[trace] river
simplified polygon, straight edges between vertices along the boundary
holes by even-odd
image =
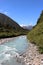
[[[16,63],[16,59],[15,56],[21,54],[25,52],[27,47],[28,47],[28,42],[26,36],[20,36],[16,37],[13,39],[1,45],[0,46],[0,65],[23,65],[21,64]]]

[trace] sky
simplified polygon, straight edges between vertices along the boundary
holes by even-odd
[[[4,13],[5,14],[14,20],[20,25],[35,25],[36,24],[41,12],[43,9],[43,0],[0,0],[0,13]]]

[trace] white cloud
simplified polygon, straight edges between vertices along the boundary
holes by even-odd
[[[0,13],[3,13],[7,15],[8,13],[8,11],[4,11],[0,9]]]
[[[23,24],[19,25],[22,27],[23,26],[27,26]]]
[[[32,23],[28,24],[30,25],[26,24],[27,25],[23,24],[20,25],[21,27],[26,26],[32,26]]]
[[[8,14],[7,10],[6,12],[5,10],[4,14]]]

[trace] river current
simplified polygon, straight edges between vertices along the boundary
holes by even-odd
[[[26,36],[20,36],[16,37],[13,39],[1,45],[0,46],[0,65],[19,65],[16,61],[16,60],[15,56],[21,54],[25,52],[27,47],[28,47],[28,42]],[[21,65],[21,64],[20,63],[20,65]]]

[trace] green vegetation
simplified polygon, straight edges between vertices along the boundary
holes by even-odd
[[[18,24],[9,17],[4,14],[0,13],[0,38],[11,37],[18,36],[19,35],[23,35],[27,34],[28,30],[24,29],[21,27],[20,26],[19,24]]]
[[[38,19],[37,23],[33,28],[28,34],[27,37],[30,41],[31,42],[37,45],[39,49],[39,52],[42,53],[43,53],[43,10],[42,12],[39,19]]]

